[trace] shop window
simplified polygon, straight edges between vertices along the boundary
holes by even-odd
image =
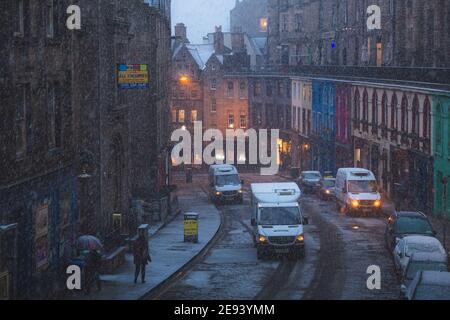
[[[401,128],[402,132],[407,133],[409,128],[408,117],[408,101],[406,97],[407,96],[403,96],[401,106]]]
[[[178,122],[180,123],[184,123],[185,121],[185,110],[181,109],[180,111],[179,109],[178,116]]]
[[[413,102],[412,115],[412,133],[416,135],[419,135],[420,129],[420,122],[419,103],[418,98],[416,95]]]
[[[424,103],[423,118],[423,136],[424,138],[428,138],[430,137],[431,121],[431,116],[430,111],[431,111],[429,98],[427,97]]]
[[[398,103],[396,94],[394,94],[392,98],[391,105],[391,125],[392,129],[397,129],[398,127],[398,122],[397,118],[398,112],[397,114]]]
[[[194,122],[198,120],[198,114],[197,110],[191,110],[191,122]]]
[[[435,131],[436,141],[436,150],[438,153],[442,153],[443,133],[443,126],[442,121],[443,123],[442,116],[442,108],[440,104],[436,107],[436,127]]]

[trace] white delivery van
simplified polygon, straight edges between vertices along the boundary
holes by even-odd
[[[306,218],[303,217],[298,201],[301,194],[299,187],[296,183],[259,183],[251,185],[251,209],[252,207],[251,223],[254,231],[254,235],[258,259],[262,259],[269,254],[289,254],[290,257],[297,258],[304,256],[305,247],[304,244],[304,226],[308,223]]]
[[[376,179],[373,173],[369,170],[358,168],[343,168],[338,170],[336,178],[335,189],[337,204],[339,211],[348,215],[362,213],[366,215],[383,213],[381,207],[382,207],[381,196],[378,191],[378,187]]]
[[[235,201],[239,203],[243,203],[243,195],[242,182],[240,179],[237,169],[232,165],[211,165],[209,171],[209,189],[210,197],[213,202],[224,202]]]

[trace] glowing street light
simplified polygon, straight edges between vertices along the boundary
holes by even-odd
[[[183,76],[180,76],[179,81],[182,85],[187,85],[189,82],[189,77],[185,75],[181,75]]]

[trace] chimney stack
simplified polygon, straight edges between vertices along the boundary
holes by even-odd
[[[222,31],[222,26],[217,27],[216,25],[215,29],[214,38],[214,47],[216,54],[223,54],[225,51],[224,39],[224,35]]]
[[[231,35],[232,51],[236,53],[243,52],[245,51],[245,44],[244,33],[242,33],[242,28],[240,27],[235,27]]]
[[[183,42],[188,42],[187,39],[187,29],[184,23],[177,23],[175,27],[175,37],[178,39]]]

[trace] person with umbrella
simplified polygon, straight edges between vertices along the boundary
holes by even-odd
[[[151,260],[149,252],[148,243],[145,236],[141,233],[138,238],[134,244],[133,250],[135,269],[135,276],[134,283],[136,283],[140,273],[141,275],[141,279],[142,283],[145,283],[146,266]]]
[[[89,294],[92,285],[95,281],[97,283],[97,287],[99,291],[101,290],[100,269],[102,260],[102,256],[99,252],[103,247],[100,240],[93,236],[83,236],[78,238],[77,245],[77,249],[83,252],[85,257],[85,272],[86,290],[86,294]]]

